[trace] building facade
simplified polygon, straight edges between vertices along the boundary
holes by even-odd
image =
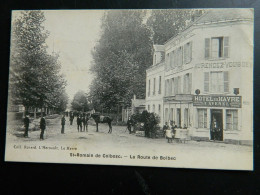
[[[154,45],[153,49],[154,49],[153,61],[153,65],[151,67],[147,69],[146,74],[146,110],[149,112],[153,112],[160,116],[161,122],[160,120],[160,125],[164,124],[163,123],[163,104],[164,90],[164,86],[163,82],[164,82],[165,57],[165,53],[164,46],[160,45]]]
[[[246,9],[232,9],[232,11],[223,9],[209,10],[183,31],[176,36],[167,41],[164,45],[159,47],[163,49],[159,52],[164,53],[165,61],[160,65],[164,67],[162,72],[158,65],[153,65],[147,72],[147,94],[148,96],[150,82],[160,75],[163,79],[164,91],[160,96],[156,96],[147,97],[147,110],[152,105],[160,102],[163,106],[163,113],[160,113],[161,121],[165,122],[173,120],[179,128],[187,128],[192,139],[201,140],[215,140],[231,142],[247,143],[251,144],[253,139],[253,50],[253,11]],[[216,127],[218,130],[217,134],[215,131]]]

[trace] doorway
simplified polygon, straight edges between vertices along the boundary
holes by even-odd
[[[223,141],[223,110],[221,109],[211,109],[211,116],[210,135],[210,139],[213,140]]]
[[[177,127],[180,128],[181,126],[181,109],[179,108],[177,108]]]

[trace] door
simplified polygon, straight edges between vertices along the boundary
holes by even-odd
[[[179,107],[177,110],[177,127],[179,127],[180,129],[181,125],[181,110]]]
[[[211,109],[211,119],[210,132],[211,140],[214,140],[223,141],[223,110],[219,109]]]

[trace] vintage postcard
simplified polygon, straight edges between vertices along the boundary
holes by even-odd
[[[64,163],[110,165],[143,166],[185,168],[242,170],[253,170],[253,53],[254,9],[159,9],[155,10],[12,10],[9,83],[5,160],[19,162]]]

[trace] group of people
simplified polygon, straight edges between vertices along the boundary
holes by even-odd
[[[89,116],[86,114],[85,113],[81,114],[78,113],[77,116],[77,121],[76,119],[78,132],[86,131],[87,133],[88,129],[88,124]],[[70,121],[70,125],[73,125],[73,122],[75,114],[72,112],[70,112],[70,117],[69,115],[70,119],[69,119]]]
[[[77,119],[77,126],[78,132],[87,131],[88,131],[88,122],[89,118],[88,115],[84,115],[78,114]],[[44,134],[46,127],[46,121],[44,116],[42,116],[40,120],[40,122],[39,126],[41,131],[40,134],[40,140],[44,140]],[[25,129],[24,133],[24,137],[28,137],[29,126],[30,122],[29,115],[26,115],[24,119],[24,125]],[[66,122],[65,114],[64,114],[61,119],[61,134],[64,134],[65,132],[65,126]],[[70,125],[74,124],[73,123],[74,115],[72,114],[70,114]]]
[[[168,143],[172,143],[172,139],[173,140],[176,133],[176,131],[177,125],[175,125],[175,121],[170,120],[172,121],[170,121],[170,125],[169,127],[168,122],[165,122],[165,125],[163,127],[163,131],[164,135],[168,141]]]
[[[44,138],[44,132],[46,128],[46,123],[45,118],[43,115],[40,120],[40,131],[41,129],[40,136],[40,140],[43,140]],[[29,125],[30,122],[29,115],[26,115],[24,119],[24,126],[25,128],[24,137],[28,137]]]

